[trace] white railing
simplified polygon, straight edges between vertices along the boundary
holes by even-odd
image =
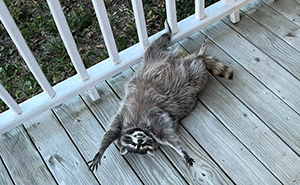
[[[116,45],[110,25],[103,0],[92,0],[93,4],[104,40],[109,54],[109,58],[87,69],[84,66],[64,15],[58,0],[46,0],[49,6],[54,19],[72,62],[77,72],[76,75],[52,87],[50,85],[35,59],[3,1],[4,0],[0,0],[0,19],[23,58],[36,79],[41,86],[44,92],[18,105],[0,83],[0,98],[7,104],[10,109],[0,115],[0,134],[1,134],[50,109],[87,90],[92,100],[100,98],[94,86],[132,66],[138,62],[142,57],[144,51],[151,42],[162,34],[162,31],[148,38],[143,8],[141,0],[132,0],[133,10],[139,38],[139,43],[134,45],[119,53],[117,49]],[[239,9],[254,1],[255,0],[222,0],[204,9],[205,0],[195,0],[195,14],[177,23],[176,12],[176,0],[166,0],[166,5],[167,19],[173,33],[172,44],[206,27],[228,15],[229,15],[232,22],[239,22]]]

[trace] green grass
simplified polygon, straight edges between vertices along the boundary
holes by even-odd
[[[54,85],[67,78],[76,74],[74,67],[71,62],[63,43],[59,35],[55,24],[47,4],[45,0],[38,1],[4,0],[8,7],[32,52],[51,85]],[[95,14],[90,0],[81,0],[80,2],[72,0],[65,0],[60,2],[72,33],[83,61],[87,68],[106,59],[108,56]],[[29,70],[9,36],[1,23],[0,26],[0,82],[15,99],[19,103],[41,92],[41,88]],[[105,0],[109,18],[114,34],[119,52],[138,42],[138,38],[135,25],[133,13],[130,0],[119,0],[113,1]],[[150,36],[163,29],[163,23],[166,17],[164,0],[143,0],[145,16],[148,30],[148,35]],[[194,13],[194,0],[177,0],[177,17],[178,21]],[[7,107],[0,99],[0,112],[6,111]],[[206,6],[218,0],[207,0]]]

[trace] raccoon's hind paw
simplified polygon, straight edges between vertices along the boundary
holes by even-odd
[[[89,161],[88,162],[89,168],[93,173],[94,169],[96,172],[98,169],[98,165],[101,165],[101,160],[102,156],[99,152],[94,156],[93,160]]]
[[[184,158],[189,167],[192,167],[195,161],[195,160],[188,155],[186,151],[182,151],[184,154]]]

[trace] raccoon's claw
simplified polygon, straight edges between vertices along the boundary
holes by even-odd
[[[98,169],[98,165],[101,165],[101,159],[102,155],[98,152],[93,159],[94,160],[88,161],[89,168],[91,172],[92,171],[93,173],[94,169],[96,172]]]
[[[189,166],[191,167],[192,166],[194,165],[192,164],[196,161],[188,155],[186,151],[182,151],[184,155],[184,158],[186,162],[188,165]]]
[[[192,158],[188,156],[185,157],[186,162],[188,165],[188,166],[192,167],[194,162],[196,161]]]

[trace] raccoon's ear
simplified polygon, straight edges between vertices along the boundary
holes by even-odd
[[[126,155],[124,154],[128,153],[128,151],[125,147],[121,147],[120,152],[121,155]]]
[[[153,150],[149,150],[148,149],[147,154],[152,156],[155,155],[155,151]]]

